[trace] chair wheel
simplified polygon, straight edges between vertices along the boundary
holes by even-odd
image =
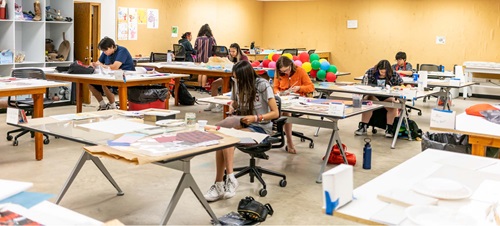
[[[30,132],[31,139],[32,138],[36,137],[35,136],[34,132]]]
[[[50,140],[48,139],[44,139],[43,142],[45,144],[49,144],[50,142]]]
[[[375,134],[377,133],[377,130],[376,129],[372,129],[372,133]]]
[[[406,110],[410,113],[411,113],[411,109],[409,108]]]
[[[279,186],[282,187],[286,187],[287,183],[288,182],[284,179],[282,179],[281,181],[280,179]]]
[[[13,137],[12,135],[8,135],[6,139],[9,141],[10,141],[14,138]]]
[[[422,112],[418,112],[418,115],[421,116],[422,114]]]
[[[265,197],[267,194],[267,190],[263,188],[259,191],[259,195],[262,197]]]
[[[18,146],[18,140],[14,140],[13,142],[13,146]]]
[[[310,143],[309,148],[312,149],[314,148],[314,143]]]
[[[301,142],[305,142],[305,139],[303,138],[300,139]]]

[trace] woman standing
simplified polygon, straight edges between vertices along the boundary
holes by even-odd
[[[204,24],[200,29],[198,33],[198,36],[195,42],[195,46],[194,48],[196,51],[196,62],[201,63],[207,63],[209,59],[213,54],[212,52],[213,46],[217,46],[216,41],[208,24]],[[205,86],[206,85],[207,77],[206,75],[198,75],[198,79],[199,87],[201,88]]]
[[[247,61],[240,61],[233,66],[233,80],[235,83],[232,90],[232,102],[229,108],[231,113],[237,109],[242,118],[240,121],[246,128],[239,126],[235,129],[261,133],[270,134],[272,129],[272,124],[271,120],[279,117],[279,112],[272,88],[267,80],[258,77],[251,64]],[[216,175],[215,182],[210,188],[208,192],[204,195],[207,201],[215,201],[221,199],[227,199],[233,197],[239,184],[233,172],[234,147],[216,151]],[[226,171],[226,182],[223,181],[224,171]]]

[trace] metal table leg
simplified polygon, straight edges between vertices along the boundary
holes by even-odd
[[[76,177],[84,164],[85,164],[87,160],[92,160],[94,163],[98,168],[104,175],[112,185],[116,188],[118,192],[117,195],[120,196],[124,195],[124,194],[121,189],[118,185],[114,180],[100,160],[100,159],[91,155],[85,151],[84,150],[78,161],[64,185],[60,193],[57,198],[56,204],[59,204],[65,194]]]
[[[330,137],[329,144],[325,154],[324,160],[321,166],[320,170],[316,183],[322,183],[322,174],[325,170],[330,155],[334,144],[335,143],[339,146],[341,154],[345,164],[348,164],[345,152],[342,147],[337,125],[338,121],[335,119],[331,119],[333,124],[332,133]]]

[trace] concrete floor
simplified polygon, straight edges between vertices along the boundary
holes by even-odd
[[[125,196],[116,196],[116,191],[91,162],[85,165],[62,201],[60,205],[101,221],[107,221],[115,218],[128,225],[151,225],[159,223],[180,178],[180,172],[150,164],[141,166],[129,165],[120,162],[103,159],[103,162],[117,182],[125,192]],[[283,188],[278,185],[280,178],[268,176],[263,177],[268,184],[268,196],[259,198],[258,192],[261,187],[259,183],[250,183],[248,176],[241,177],[237,195],[231,199],[214,202],[211,206],[216,215],[220,216],[232,211],[236,211],[239,200],[247,196],[252,196],[262,203],[270,203],[275,210],[275,214],[269,217],[264,224],[277,225],[295,224],[300,225],[349,225],[357,223],[322,213],[322,185],[315,183],[319,170],[321,159],[324,155],[331,130],[321,129],[318,137],[315,138],[315,149],[308,149],[309,143],[301,143],[297,137],[294,141],[299,153],[295,155],[286,153],[283,149],[274,149],[269,152],[270,160],[258,160],[258,165],[287,174],[288,187]],[[82,152],[82,145],[67,140],[51,138],[50,144],[44,146],[44,158],[41,162],[34,159],[34,141],[26,136],[21,138],[17,147],[4,139],[0,144],[0,178],[33,182],[34,186],[29,191],[58,194],[73,167]],[[356,116],[339,122],[341,140],[347,145],[349,151],[356,155],[358,161],[354,169],[354,187],[360,186],[404,161],[421,152],[421,143],[417,141],[397,140],[396,149],[390,149],[391,139],[384,138],[382,129],[375,135],[369,133],[368,137],[372,138],[372,170],[362,170],[362,160],[363,136],[353,136],[354,131],[357,127],[361,116]],[[210,224],[210,218],[191,192],[187,189],[168,223],[177,225],[192,224]],[[192,161],[192,172],[203,193],[213,184],[215,173],[214,154],[208,154],[195,157]],[[202,112],[206,105],[182,106],[174,106],[171,98],[171,109],[181,110],[181,118],[184,112],[197,112],[197,119],[207,119],[211,125],[221,119],[221,113]],[[423,110],[423,116],[417,116],[416,112],[412,112],[411,119],[415,120],[423,131],[428,131],[431,108],[435,106],[435,98],[425,103],[420,100],[415,105]],[[453,101],[453,109],[460,113],[467,107],[475,103],[496,102],[486,99],[471,98],[466,101],[459,97]],[[75,105],[45,109],[45,116],[75,112]],[[235,166],[247,165],[249,156],[236,150],[235,159]],[[317,128],[295,125],[294,130],[302,132],[306,135],[312,137]],[[84,111],[95,111],[97,104],[84,106]],[[5,132],[14,128],[1,123],[0,130]],[[200,94],[190,90],[196,97],[207,97],[209,94]],[[0,121],[5,121],[5,114],[1,114]],[[328,164],[328,169],[335,166]]]

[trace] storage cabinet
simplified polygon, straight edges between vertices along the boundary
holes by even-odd
[[[35,0],[7,0],[7,7],[6,19],[0,19],[0,50],[5,50],[9,49],[14,53],[14,57],[19,51],[25,54],[24,62],[16,63],[13,58],[12,63],[6,63],[0,64],[0,76],[9,76],[12,68],[29,67],[52,67],[69,65],[74,60],[74,30],[73,21],[69,22],[65,21],[45,21],[46,15],[46,7],[49,6],[54,9],[60,10],[63,18],[69,17],[74,18],[74,1],[70,0],[40,0],[42,19],[41,21],[27,21],[15,19],[15,3],[22,6],[22,11],[28,11],[35,12],[34,7]],[[47,61],[45,50],[45,39],[52,39],[56,50],[63,41],[63,32],[70,45],[70,51],[66,60],[62,61]]]

